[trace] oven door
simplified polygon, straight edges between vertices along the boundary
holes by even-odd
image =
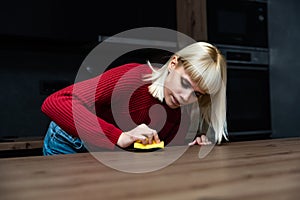
[[[263,66],[257,66],[233,64],[228,64],[227,96],[227,118],[229,138],[234,139],[243,138],[248,137],[254,139],[258,137],[262,137],[269,136],[271,133],[270,106],[269,81],[269,72],[267,67]]]

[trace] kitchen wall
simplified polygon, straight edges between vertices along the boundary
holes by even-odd
[[[13,0],[2,2],[0,8],[0,90],[0,140],[14,139],[16,137],[27,137],[44,136],[49,120],[40,110],[43,100],[56,89],[73,83],[77,72],[84,59],[97,43],[99,35],[110,36],[129,29],[145,26],[155,26],[176,29],[176,0],[153,0],[148,3],[136,0],[126,1],[101,1],[91,0],[75,2],[67,0],[63,1],[55,0],[32,0],[24,1]]]
[[[83,59],[82,55],[57,52],[45,52],[36,50],[32,51],[28,50],[2,50],[0,52],[0,89],[1,93],[0,98],[0,103],[1,107],[0,114],[0,135],[1,139],[12,139],[16,137],[30,137],[41,136],[44,134],[49,121],[47,117],[41,112],[40,108],[44,99],[53,92],[51,90],[64,85],[70,84],[74,81],[75,73]]]
[[[296,0],[269,0],[269,33],[270,55],[270,71],[271,93],[272,126],[273,130],[273,137],[285,137],[300,136],[299,126],[300,118],[300,108],[299,104],[300,100],[300,58],[299,60],[300,52],[300,26],[299,22],[300,16],[300,1]]]

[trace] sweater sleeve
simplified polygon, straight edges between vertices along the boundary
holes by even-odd
[[[110,104],[112,92],[116,83],[125,71],[138,64],[128,64],[127,66],[110,70],[97,77],[84,81],[75,84],[65,88],[49,96],[44,102],[42,106],[42,111],[55,122],[64,130],[70,134],[81,138],[85,142],[94,146],[104,148],[113,149],[118,140],[118,139],[122,132],[120,129],[100,118],[96,115],[95,104],[97,101],[97,106],[105,106]]]

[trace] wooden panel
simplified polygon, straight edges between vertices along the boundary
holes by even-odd
[[[0,199],[30,200],[35,199],[63,199],[67,200],[88,199],[128,199],[132,200],[139,199],[165,199],[180,200],[184,199],[245,200],[261,199],[268,200],[281,199],[298,200],[300,187],[300,138],[290,138],[286,139],[280,139],[227,143],[216,147],[203,159],[197,158],[200,147],[194,146],[190,148],[175,162],[167,167],[160,170],[148,173],[134,174],[121,172],[106,166],[97,160],[89,153],[69,155],[28,157],[24,158],[10,158],[0,159]],[[107,152],[105,156],[113,162],[123,163],[129,157],[117,155],[113,152]],[[145,153],[135,153],[140,162],[156,162],[148,159]],[[163,150],[156,153],[163,153]]]
[[[26,138],[16,139],[15,141],[7,142],[0,142],[0,151],[13,150],[22,150],[33,149],[42,148],[43,146],[43,138],[39,138],[41,137],[37,138]]]
[[[193,38],[194,40],[199,41],[207,41],[207,27],[206,6],[206,0],[177,0],[177,29],[178,31],[187,35]]]

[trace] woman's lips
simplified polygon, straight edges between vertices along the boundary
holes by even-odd
[[[171,94],[172,103],[176,106],[180,106],[180,104],[178,100],[172,95]]]

